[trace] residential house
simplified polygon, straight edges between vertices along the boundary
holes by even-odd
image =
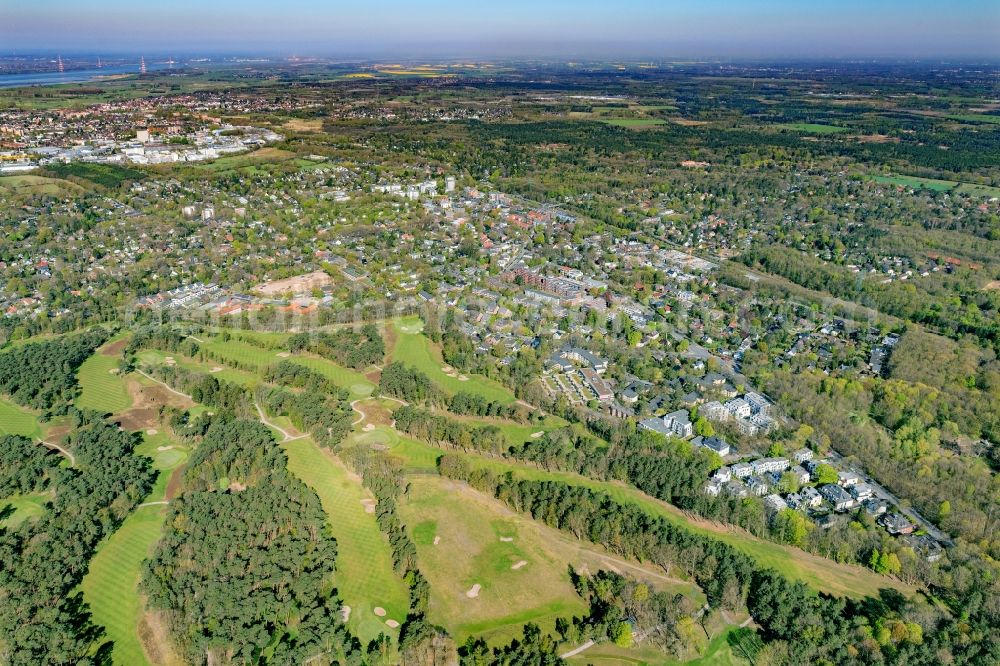
[[[841,486],[834,484],[826,484],[819,489],[820,494],[832,505],[835,511],[848,511],[854,504],[854,498]]]
[[[914,531],[915,527],[906,517],[898,513],[893,512],[884,514],[879,521],[888,532],[893,535],[905,535],[910,534]]]

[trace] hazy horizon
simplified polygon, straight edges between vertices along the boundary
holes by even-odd
[[[471,6],[452,0],[431,0],[415,5],[397,0],[383,0],[376,14],[354,3],[289,0],[278,5],[262,0],[174,1],[168,6],[147,6],[122,0],[106,0],[83,7],[67,0],[38,0],[34,3],[0,10],[0,39],[4,55],[48,52],[212,54],[254,54],[354,58],[526,58],[555,57],[812,59],[898,58],[903,59],[991,59],[1000,57],[1000,3],[987,0],[960,0],[949,5],[925,0],[815,2],[807,5],[789,0],[749,0],[734,8],[722,0],[623,1],[611,5],[591,0],[509,1],[497,5]]]

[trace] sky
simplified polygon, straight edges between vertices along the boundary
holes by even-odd
[[[868,57],[935,58],[1000,58],[1000,0],[619,0],[607,3],[590,0],[368,0],[161,0],[0,0],[0,56],[18,52],[158,53],[185,54],[226,53],[373,58],[395,57],[432,58],[467,57],[525,58],[546,56],[583,57],[847,58]]]

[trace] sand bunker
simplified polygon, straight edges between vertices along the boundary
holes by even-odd
[[[379,617],[383,617],[386,615],[386,611],[384,608],[380,607],[375,607],[373,610],[374,614]]]
[[[501,537],[498,539],[502,542],[513,542],[515,538],[511,537]]]
[[[433,541],[433,545],[439,545],[441,538],[440,540],[440,536],[435,536]]]
[[[374,430],[375,429],[375,425],[370,423],[363,426],[362,430],[365,432],[370,432]]]
[[[376,509],[377,504],[376,500],[366,498],[366,499],[359,500],[364,507],[365,513],[374,514]]]
[[[342,621],[346,624],[349,620],[351,612],[351,607],[347,605],[343,605],[340,612],[341,613]]]
[[[117,368],[112,368],[108,370],[109,374],[115,375],[119,374],[119,369]]]
[[[445,373],[449,373],[453,372],[453,368],[447,365],[443,365],[445,366],[441,366],[441,370]]]
[[[291,352],[279,352],[275,355],[280,358],[287,358],[291,356]]]
[[[220,372],[224,369],[223,368],[218,366],[214,366],[216,367],[211,368],[209,372],[212,373],[216,373]]]
[[[532,432],[531,437],[536,439],[541,437],[544,435],[544,431],[539,431],[534,433],[533,434]]]
[[[166,364],[171,365],[175,364],[176,361],[175,361],[174,357],[170,356],[168,356],[164,359]]]
[[[154,435],[158,434],[158,430],[154,428],[150,428],[146,430],[146,434],[151,436]]]
[[[172,450],[174,447],[173,445],[169,445],[167,446],[161,446],[157,447],[157,451],[161,451],[160,452]]]
[[[400,623],[399,622],[395,620],[390,619],[385,621],[386,626],[387,626],[394,629],[399,627]]]
[[[523,560],[521,560],[511,566],[512,571],[513,570],[517,570],[527,565],[527,561]]]
[[[467,381],[470,379],[466,376],[464,375],[459,375],[458,378],[459,381]]]
[[[479,593],[481,589],[481,585],[477,583],[472,586],[465,594],[470,599],[478,597]]]

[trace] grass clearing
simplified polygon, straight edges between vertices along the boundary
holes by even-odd
[[[389,543],[378,527],[374,514],[367,514],[361,500],[371,498],[358,478],[347,470],[339,460],[321,449],[310,437],[281,444],[288,457],[288,469],[317,493],[327,514],[331,530],[338,543],[335,582],[343,602],[351,608],[349,623],[351,630],[366,644],[380,633],[396,633],[384,624],[384,620],[404,621],[408,610],[408,592],[401,578],[394,571]],[[373,615],[375,606],[387,610],[384,619]]]
[[[423,325],[419,318],[410,317],[392,322],[396,332],[396,343],[392,352],[392,360],[401,362],[414,367],[428,375],[432,382],[450,395],[460,391],[477,394],[487,399],[507,404],[513,402],[515,398],[511,391],[495,381],[479,375],[461,375],[457,373],[445,373],[443,369],[444,363],[439,349],[425,336],[421,333]],[[466,377],[466,381],[460,380],[462,376]]]
[[[42,516],[46,512],[45,504],[50,500],[50,496],[46,494],[30,494],[26,495],[15,495],[5,498],[0,498],[0,508],[10,505],[14,512],[5,519],[0,520],[0,526],[8,528],[15,528],[27,520],[34,520]]]
[[[847,131],[848,128],[822,124],[812,123],[782,123],[773,125],[779,129],[792,131],[826,135],[839,133]]]
[[[36,416],[31,412],[0,396],[0,435],[19,435],[34,439],[40,438],[42,434],[42,428]]]

